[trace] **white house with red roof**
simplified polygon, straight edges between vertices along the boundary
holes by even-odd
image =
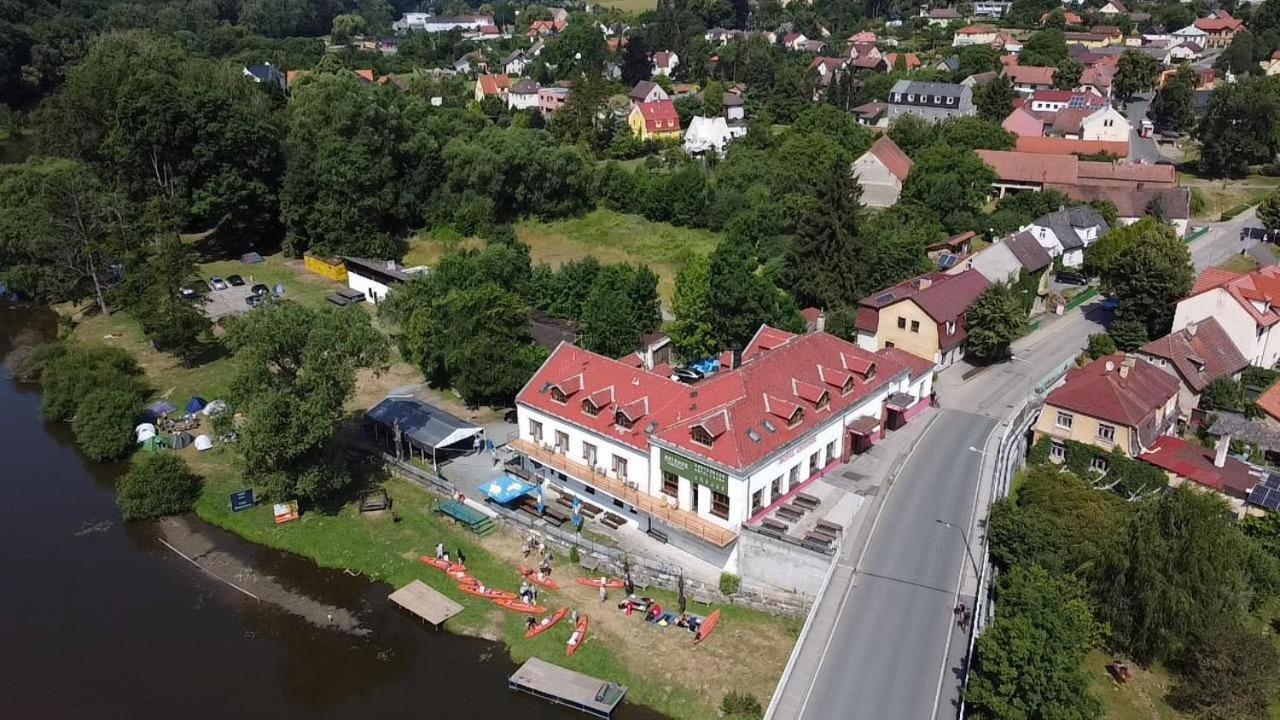
[[[681,535],[723,549],[735,541],[737,528],[775,502],[876,441],[929,405],[933,365],[895,349],[871,353],[822,331],[798,335],[763,326],[740,355],[740,363],[693,385],[565,343],[558,346],[517,396],[518,436],[509,443],[532,473],[560,488],[637,522],[650,521],[672,540]]]
[[[670,77],[680,62],[678,55],[672,51],[659,51],[652,54],[652,74],[655,76],[666,76]]]
[[[1178,302],[1172,327],[1174,332],[1214,318],[1240,353],[1250,364],[1266,368],[1274,367],[1280,359],[1280,281],[1280,266],[1273,266],[1244,274],[1238,274],[1228,270],[1210,267],[1201,272],[1189,296]]]
[[[868,151],[858,158],[853,165],[853,171],[862,190],[862,203],[869,207],[890,207],[896,204],[904,184],[913,166],[913,162],[886,133],[876,140]]]

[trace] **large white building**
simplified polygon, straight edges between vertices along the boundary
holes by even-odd
[[[1252,365],[1267,368],[1273,368],[1280,359],[1280,265],[1240,275],[1220,268],[1208,268],[1201,272],[1190,295],[1178,303],[1172,328],[1175,332],[1210,319],[1215,319],[1243,357]]]
[[[823,332],[795,335],[762,325],[734,368],[730,352],[724,355],[729,367],[692,386],[672,380],[667,365],[647,370],[642,363],[607,358],[568,344],[560,344],[517,397],[518,435],[510,444],[533,475],[643,526],[658,528],[675,543],[686,537],[722,550],[734,542],[740,525],[857,452],[868,450],[887,430],[895,429],[929,404],[933,364],[895,349],[870,352]]]
[[[447,32],[454,29],[478,31],[484,28],[493,26],[493,18],[486,16],[439,16],[418,12],[405,13],[400,20],[393,22],[393,28],[398,31],[437,33]]]
[[[395,286],[410,279],[413,275],[428,272],[428,268],[422,266],[407,268],[402,267],[394,261],[373,260],[353,257],[343,257],[347,272],[347,282],[349,287],[364,294],[366,302],[377,304],[385,299]]]

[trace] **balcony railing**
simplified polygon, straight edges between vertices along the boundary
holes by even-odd
[[[595,471],[595,469],[523,439],[513,437],[507,446],[546,466],[556,469],[631,505],[671,527],[723,548],[736,540],[737,534],[703,519],[694,513],[669,507],[663,498],[656,497],[629,486],[623,481]]]

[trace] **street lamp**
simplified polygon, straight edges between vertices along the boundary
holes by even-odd
[[[959,526],[941,519],[935,519],[935,522],[944,526],[954,529],[960,533],[965,546],[966,552],[969,558],[975,573],[975,578],[980,577],[981,575],[971,549],[967,535],[963,529]],[[972,451],[977,449],[970,448]]]
[[[981,456],[985,456],[985,451],[979,449],[973,446],[969,446],[968,451],[975,453]]]

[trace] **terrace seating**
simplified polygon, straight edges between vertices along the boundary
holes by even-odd
[[[817,509],[821,504],[821,499],[803,492],[798,492],[794,497],[792,503],[804,509],[809,511]]]
[[[840,524],[826,520],[821,520],[816,523],[816,528],[836,537],[843,535],[844,531],[844,527]]]

